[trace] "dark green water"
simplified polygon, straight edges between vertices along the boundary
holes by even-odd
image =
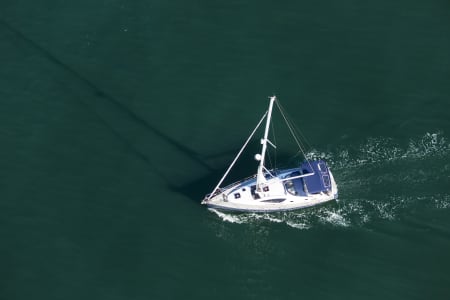
[[[448,1],[328,1],[275,4],[268,1],[1,1],[0,6],[0,274],[0,299],[450,299],[450,5]],[[269,215],[213,213],[198,204],[205,193],[209,193],[267,106],[267,97],[275,92],[314,148],[309,150],[329,160],[340,189],[340,203],[303,211]],[[254,161],[234,173],[235,179],[252,174]]]

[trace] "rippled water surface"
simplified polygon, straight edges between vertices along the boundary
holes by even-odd
[[[0,237],[0,299],[421,299],[450,299],[450,282],[450,5],[444,1],[379,1],[367,4],[355,1],[306,3],[295,2],[274,4],[267,1],[77,1],[44,1],[3,1],[0,5]],[[339,187],[339,202],[299,211],[268,214],[231,213],[209,210],[199,204],[203,196],[211,191],[266,108],[267,97],[275,93],[308,142],[307,157],[327,159]],[[255,173],[254,155],[260,146],[256,141],[238,163],[229,180],[236,180]],[[277,144],[282,144],[289,136],[276,129]],[[280,150],[279,155],[292,163],[291,154]]]

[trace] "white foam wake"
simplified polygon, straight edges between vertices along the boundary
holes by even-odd
[[[431,157],[441,157],[450,154],[450,144],[443,135],[441,131],[433,133],[427,133],[420,137],[414,139],[410,139],[407,145],[402,145],[393,139],[388,137],[370,137],[364,143],[355,146],[328,152],[322,152],[314,150],[307,154],[308,158],[312,158],[321,157],[326,159],[334,169],[359,167],[370,164],[382,164],[395,161],[409,159],[423,159]]]
[[[308,158],[322,158],[327,160],[332,168],[340,190],[341,201],[337,204],[333,204],[292,212],[266,213],[241,213],[237,214],[212,210],[221,220],[235,224],[274,223],[284,224],[293,228],[305,230],[316,227],[328,227],[345,228],[355,226],[364,226],[378,220],[395,220],[408,213],[418,206],[436,209],[450,209],[450,194],[441,190],[423,189],[422,187],[441,181],[444,186],[450,177],[450,163],[448,159],[450,152],[450,145],[441,132],[427,133],[415,139],[410,139],[408,143],[403,145],[390,138],[369,138],[362,144],[355,146],[328,152],[312,151],[308,153]],[[439,168],[427,167],[434,163]]]

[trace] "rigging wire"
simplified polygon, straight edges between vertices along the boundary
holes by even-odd
[[[309,144],[304,136],[298,128],[287,118],[287,114],[284,109],[281,105],[279,101],[276,101],[277,106],[285,122],[299,149],[299,152],[294,156],[296,156],[300,151],[306,160],[307,158],[304,148],[309,147],[307,148],[311,148]],[[306,146],[305,144],[304,146],[302,142],[298,135],[302,136],[302,137],[305,141]]]
[[[305,137],[297,127],[287,118],[287,114],[284,109],[279,102],[280,101],[275,101],[280,112],[288,128],[296,143],[299,150],[295,156],[301,152],[304,157],[307,161],[309,165],[310,163],[303,148],[307,147],[311,148]],[[207,196],[207,200],[210,200],[218,189],[242,153],[260,125],[267,115],[269,111],[266,111],[252,132],[227,170],[217,185],[211,193]],[[271,122],[271,130],[275,144],[276,146],[276,140],[274,126]],[[300,136],[304,139],[306,146],[302,144],[301,140],[299,136]],[[275,168],[276,166],[276,147],[274,147],[275,157]],[[273,165],[269,154],[268,156],[269,164]],[[270,174],[270,171],[265,168],[264,169]]]
[[[304,148],[312,148],[311,145],[306,137],[298,127],[297,127],[296,123],[295,123],[289,120],[291,119],[289,115],[279,101],[277,104],[282,114],[285,116],[289,123],[293,128],[296,134],[297,134],[301,137],[300,141],[304,140]]]
[[[212,196],[213,198],[214,193],[218,190],[223,181],[231,170],[238,159],[257,130],[261,124],[262,122],[266,117],[268,113],[268,111],[266,111],[246,141],[234,159],[217,185],[208,197],[207,200],[210,200]]]
[[[272,164],[271,155],[267,156],[269,157],[269,162],[271,166],[271,169],[276,169],[277,167],[277,148],[275,147],[271,147],[273,148],[273,157],[274,161]],[[273,143],[276,147],[277,145],[277,143],[276,139],[274,122],[271,122],[271,134],[273,138]]]

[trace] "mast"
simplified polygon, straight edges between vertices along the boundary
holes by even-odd
[[[268,135],[269,131],[272,112],[273,106],[274,101],[276,100],[276,96],[272,96],[271,98],[270,96],[269,110],[268,108],[266,123],[264,135],[263,139],[261,139],[262,148],[261,153],[260,155],[257,154],[255,158],[259,160],[259,164],[257,172],[257,190],[259,191],[261,190],[261,186],[267,181],[264,175],[264,166],[265,156],[267,148],[267,143],[269,143],[273,146],[275,147],[268,139]]]

